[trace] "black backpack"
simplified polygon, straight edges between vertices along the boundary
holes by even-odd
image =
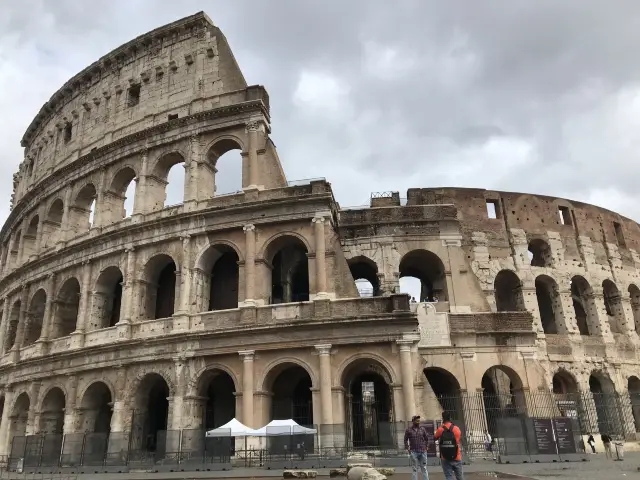
[[[458,454],[458,445],[457,440],[453,431],[454,424],[452,422],[449,428],[442,424],[443,431],[439,439],[440,456],[444,459],[450,461],[454,461]]]

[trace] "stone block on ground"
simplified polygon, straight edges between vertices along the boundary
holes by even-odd
[[[294,478],[317,478],[317,471],[313,470],[299,470],[283,470],[283,478],[291,479]]]
[[[376,470],[383,475],[388,476],[386,477],[394,475],[395,471],[395,468],[383,467],[377,467]]]
[[[346,477],[347,475],[347,469],[345,468],[335,468],[330,470],[330,478],[342,477]]]
[[[386,476],[378,472],[375,468],[367,467],[354,467],[349,469],[347,475],[347,480],[386,480]]]
[[[373,468],[373,464],[368,462],[360,462],[356,463],[349,463],[347,466],[347,474],[349,470],[355,467],[372,468]]]

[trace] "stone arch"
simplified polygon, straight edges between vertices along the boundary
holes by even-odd
[[[44,289],[40,288],[33,295],[29,303],[29,308],[27,312],[23,346],[27,346],[35,343],[40,337],[42,333],[44,319],[44,315],[47,301],[47,294]]]
[[[452,373],[442,368],[429,366],[423,369],[423,374],[426,380],[426,391],[425,400],[429,405],[424,407],[431,412],[436,410],[440,414],[447,411],[451,416],[452,420],[457,424],[463,424],[464,420],[460,383]]]
[[[589,283],[584,277],[578,275],[571,278],[571,285],[570,289],[572,298],[574,312],[579,332],[582,335],[597,335],[601,332],[598,320],[597,308],[593,296],[593,291]]]
[[[395,445],[395,440],[391,426],[395,417],[392,390],[391,373],[384,364],[374,359],[363,356],[347,363],[341,372],[341,385],[345,390],[346,394],[345,409],[345,427],[347,434],[347,441],[353,448],[380,447]]]
[[[419,302],[448,301],[448,296],[445,273],[445,266],[439,256],[432,252],[424,249],[417,249],[410,251],[403,256],[398,267],[400,278],[407,277],[413,277],[420,281],[421,288]]]
[[[135,183],[138,177],[136,170],[132,166],[126,165],[121,168],[114,174],[102,201],[103,203],[102,213],[105,218],[105,224],[113,223],[121,220],[129,216],[133,212],[128,212],[125,208],[125,203],[129,195],[133,194],[135,198]],[[130,186],[133,186],[133,193],[131,190]]]
[[[62,285],[55,298],[53,320],[50,338],[54,339],[57,338],[67,336],[76,330],[79,309],[80,297],[81,294],[79,281],[74,277],[69,277]]]
[[[89,319],[92,323],[91,330],[113,327],[120,321],[123,276],[122,272],[118,266],[108,266],[101,271],[96,281],[92,299],[92,313]]]
[[[12,239],[11,244],[9,255],[9,259],[11,267],[15,268],[19,263],[19,250],[22,232],[19,228],[14,234]]]
[[[376,296],[380,296],[380,283],[378,267],[375,261],[363,255],[361,255],[349,259],[348,263],[351,274],[355,282],[361,297]]]
[[[578,382],[576,378],[572,373],[565,369],[561,368],[555,372],[552,378],[552,390],[555,395],[561,395],[578,394],[580,390]]]
[[[629,395],[631,408],[636,432],[640,432],[640,377],[633,375],[628,378],[627,383],[627,387]]]
[[[22,307],[22,302],[19,300],[17,300],[12,304],[8,319],[9,325],[8,323],[6,334],[4,349],[5,354],[7,352],[15,346],[20,316],[20,312]]]
[[[64,390],[57,386],[53,386],[44,394],[40,409],[39,430],[40,433],[62,435],[64,428],[64,414],[66,406],[66,396]]]
[[[529,241],[528,246],[530,265],[536,267],[553,267],[553,257],[551,249],[547,241],[541,238],[534,238]]]
[[[232,369],[225,365],[215,362],[217,363],[211,363],[198,370],[190,379],[188,385],[188,394],[193,396],[197,395],[203,385],[202,381],[207,378],[206,376],[208,371],[223,373],[229,376],[233,382],[234,388],[236,391],[241,387],[238,376]]]
[[[317,387],[317,379],[314,373],[314,371],[310,364],[298,358],[292,357],[282,357],[275,360],[266,365],[263,370],[263,379],[260,385],[262,391],[269,391],[271,384],[277,375],[278,375],[283,371],[292,366],[296,366],[304,369],[311,379],[312,387]]]
[[[266,284],[272,286],[269,298],[269,304],[309,301],[310,295],[309,260],[308,256],[310,250],[305,238],[299,235],[287,232],[273,237],[266,242],[263,251],[263,257],[270,269],[270,280],[265,279]]]
[[[591,427],[592,431],[614,435],[624,434],[624,428],[625,422],[618,407],[619,401],[615,388],[615,384],[606,372],[599,370],[595,370],[591,372],[588,380],[589,390],[593,399],[593,407],[590,412]]]
[[[176,302],[179,297],[176,293],[179,286],[176,280],[176,273],[179,267],[177,263],[171,255],[164,253],[160,253],[151,257],[144,266],[144,293],[141,299],[141,304],[143,308],[143,318],[148,319],[155,319],[172,317],[176,309]]]
[[[207,430],[220,427],[236,417],[236,398],[237,386],[236,379],[226,370],[215,368],[207,368],[197,379],[196,389],[198,398],[202,399],[200,417],[200,421],[195,420],[196,426],[200,426]]]
[[[495,278],[494,285],[496,306],[497,312],[521,311],[525,311],[524,299],[522,289],[522,283],[517,274],[511,270],[506,269],[499,271]]]
[[[566,333],[563,314],[561,297],[558,285],[554,279],[547,275],[538,275],[535,280],[535,286],[537,303],[542,329],[545,334],[551,334]]]
[[[62,223],[64,212],[64,205],[62,199],[56,198],[50,205],[47,211],[46,219],[43,228],[43,238],[45,243],[45,247],[50,247],[54,245],[59,241],[62,240]]]
[[[374,353],[368,352],[366,353],[358,353],[350,356],[342,362],[336,370],[334,382],[344,386],[345,380],[350,374],[350,369],[355,368],[362,367],[363,364],[370,363],[373,370],[384,378],[385,381],[390,384],[396,384],[401,381],[395,371],[394,367],[383,357]]]
[[[626,326],[626,322],[624,310],[619,289],[614,282],[609,279],[605,279],[602,284],[603,294],[603,299],[605,310],[607,315],[611,333],[620,334],[624,333]]]
[[[640,289],[636,284],[631,284],[628,288],[628,292],[630,297],[630,301],[632,310],[636,333],[640,334]]]
[[[199,301],[198,311],[208,311],[238,308],[240,274],[239,269],[240,255],[237,246],[230,242],[220,242],[216,241],[206,247],[200,254],[196,263],[197,267],[196,271],[198,291],[197,297]]]
[[[90,182],[85,184],[78,192],[69,212],[69,225],[76,235],[81,234],[89,230],[93,225],[94,216],[97,197],[97,190],[94,184]]]
[[[134,412],[132,428],[132,443],[138,450],[153,452],[162,447],[162,432],[167,430],[169,423],[169,403],[168,399],[172,394],[171,386],[163,374],[154,372],[146,372],[140,378],[140,374],[136,379],[133,400]]]
[[[97,444],[92,447],[92,452],[106,452],[107,442],[106,434],[109,434],[111,430],[112,406],[115,399],[113,387],[106,380],[92,381],[82,393],[80,402],[81,410],[78,421],[79,425],[81,426],[80,431],[99,434],[104,438],[94,437],[93,442]]]
[[[38,230],[40,223],[40,218],[38,214],[34,214],[30,220],[27,228],[24,235],[23,242],[23,259],[27,260],[33,255],[37,254],[37,236]]]
[[[209,174],[214,195],[228,194],[241,190],[246,186],[243,177],[243,162],[242,153],[235,155],[234,151],[245,152],[242,140],[233,135],[224,135],[218,137],[211,142],[206,150],[206,156]],[[223,183],[229,183],[231,184],[223,187]]]
[[[152,170],[153,174],[146,177],[145,192],[146,199],[152,203],[151,209],[155,211],[171,205],[180,204],[184,202],[184,180],[186,165],[186,156],[180,151],[174,150],[162,154],[157,160]],[[178,186],[174,193],[172,185],[174,183]],[[176,192],[182,191],[181,196]]]
[[[10,412],[9,439],[10,439],[9,444],[11,446],[13,437],[20,437],[26,434],[27,423],[30,409],[31,407],[31,400],[27,392],[21,392],[16,398],[11,408]]]
[[[492,437],[496,437],[501,428],[501,424],[510,418],[514,418],[526,412],[526,404],[524,396],[522,380],[515,370],[505,365],[494,365],[486,370],[483,375],[481,381],[483,396],[483,401],[488,430]]]

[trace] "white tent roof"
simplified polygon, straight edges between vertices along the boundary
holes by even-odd
[[[274,420],[265,426],[254,431],[253,435],[261,437],[287,435],[292,435],[315,434],[318,430],[308,428],[301,426],[291,419],[286,420]]]
[[[237,437],[254,436],[256,431],[246,426],[236,419],[234,418],[225,424],[217,428],[207,431],[206,436],[209,437]]]

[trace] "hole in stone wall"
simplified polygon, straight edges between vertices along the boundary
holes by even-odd
[[[626,243],[624,237],[622,226],[621,224],[617,222],[613,222],[614,228],[615,233],[618,246],[622,247],[626,247]]]
[[[127,104],[130,108],[140,103],[141,85],[139,84],[133,84],[128,90]]]
[[[561,225],[572,225],[571,213],[569,208],[565,206],[560,206],[559,205],[558,210]]]
[[[497,200],[491,200],[487,199],[486,202],[486,206],[488,218],[493,219],[495,219],[500,218],[500,214],[498,202]]]

